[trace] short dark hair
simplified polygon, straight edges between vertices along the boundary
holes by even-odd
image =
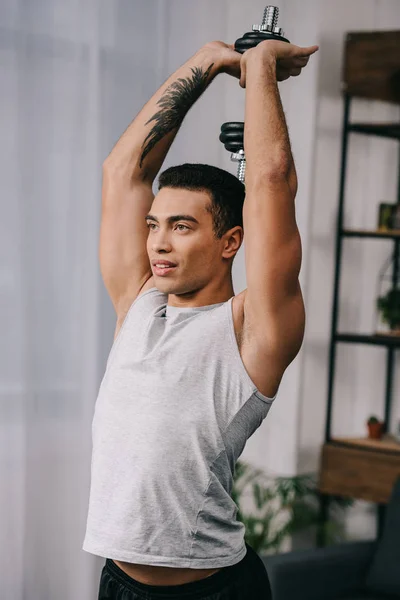
[[[236,226],[243,226],[243,205],[245,197],[245,186],[239,179],[229,172],[214,166],[198,163],[194,164],[187,163],[170,167],[160,174],[158,182],[158,191],[165,187],[186,189],[196,191],[205,191],[210,193],[212,200],[205,209],[212,214],[214,236],[219,239],[230,229]]]

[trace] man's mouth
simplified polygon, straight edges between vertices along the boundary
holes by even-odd
[[[172,266],[160,264],[155,264],[154,266],[153,264],[153,269],[156,275],[158,275],[162,276],[167,274],[177,267],[176,266]]]

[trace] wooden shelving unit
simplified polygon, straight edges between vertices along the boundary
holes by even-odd
[[[346,37],[342,87],[344,102],[339,200],[336,233],[336,244],[334,288],[329,357],[329,372],[325,440],[321,454],[319,487],[323,495],[321,503],[321,524],[328,519],[329,495],[341,496],[372,501],[378,504],[379,530],[382,526],[384,512],[383,507],[389,498],[394,482],[400,474],[400,444],[386,439],[379,442],[362,438],[344,438],[332,437],[331,427],[336,356],[337,349],[342,343],[367,344],[381,347],[387,356],[384,414],[385,423],[390,423],[390,413],[394,375],[394,353],[400,346],[400,336],[338,331],[340,274],[343,246],[347,238],[388,240],[394,244],[394,260],[393,273],[397,272],[400,264],[400,230],[349,230],[344,227],[344,203],[348,145],[351,135],[371,135],[400,141],[400,123],[351,123],[349,118],[352,98],[373,99],[400,104],[400,31],[382,32],[361,32],[349,33]],[[398,202],[400,205],[400,164],[399,160],[398,185]],[[323,543],[320,528],[318,543]]]

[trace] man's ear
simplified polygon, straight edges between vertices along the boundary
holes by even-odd
[[[225,234],[226,238],[225,246],[224,251],[224,255],[223,253],[224,258],[230,258],[234,257],[240,248],[243,240],[243,228],[240,226],[236,226],[230,230]]]

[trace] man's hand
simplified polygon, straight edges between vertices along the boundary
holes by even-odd
[[[215,41],[207,43],[201,50],[208,52],[213,61],[218,65],[218,71],[221,73],[226,73],[240,80],[241,72],[240,62],[242,55],[238,52],[234,50],[234,45],[227,44],[221,41]]]
[[[316,45],[308,47],[300,47],[289,43],[276,40],[265,40],[257,45],[257,46],[246,51],[241,57],[240,65],[241,71],[239,84],[242,88],[246,88],[246,78],[247,68],[249,61],[258,60],[263,60],[267,63],[274,66],[276,70],[276,81],[283,81],[292,76],[298,76],[307,64],[310,56],[320,48]]]

